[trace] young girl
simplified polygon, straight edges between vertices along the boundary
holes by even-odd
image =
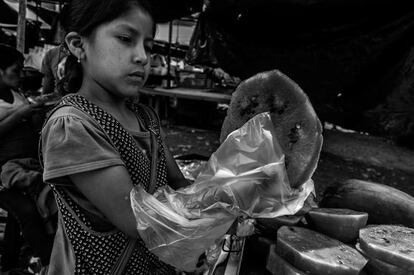
[[[44,179],[53,188],[59,211],[59,222],[49,269],[49,274],[175,274],[173,267],[159,261],[157,257],[148,251],[138,235],[129,197],[134,185],[142,185],[149,193],[168,183],[173,189],[188,185],[163,141],[158,118],[153,110],[142,105],[134,105],[128,100],[137,96],[139,87],[143,85],[148,77],[155,25],[148,4],[141,0],[71,0],[69,8],[69,24],[65,42],[71,54],[66,61],[66,76],[62,86],[67,94],[51,113],[42,131],[41,151],[44,167]]]

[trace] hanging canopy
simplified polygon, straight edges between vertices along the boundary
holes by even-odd
[[[171,43],[173,44],[180,45],[189,46],[191,38],[193,34],[195,28],[196,22],[196,18],[191,20],[174,20],[172,24],[172,32]],[[156,32],[155,41],[169,42],[169,33],[170,25],[167,21],[167,23],[158,23]]]
[[[414,74],[414,1],[409,0],[240,0],[209,0],[204,16],[204,23],[200,28],[199,40],[189,47],[194,56],[205,62],[207,56],[217,66],[234,75],[246,78],[258,72],[274,69],[279,69],[297,82],[309,96],[320,118],[350,128],[375,133],[382,131],[400,136],[405,136],[407,140],[414,140]],[[197,53],[197,46],[202,51],[208,53]],[[381,125],[375,124],[379,118]]]
[[[0,0],[0,26],[11,27],[17,27],[17,20],[19,7],[19,3],[17,1],[7,0]],[[51,28],[50,24],[47,23],[38,16],[31,9],[27,8],[26,11],[26,19],[30,21],[37,22],[39,22],[41,30],[42,29],[49,29]]]
[[[28,2],[27,5],[28,9],[29,9],[33,12],[44,21],[51,26],[54,24],[57,17],[59,13],[56,11],[40,6],[40,2],[36,7],[36,4],[32,2]]]
[[[150,0],[155,18],[158,23],[165,23],[172,20],[181,18],[201,11],[203,4],[203,0]]]

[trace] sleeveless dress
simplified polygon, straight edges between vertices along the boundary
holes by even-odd
[[[68,187],[63,184],[55,184],[49,181],[55,196],[59,212],[58,231],[56,235],[54,251],[52,256],[48,274],[176,274],[174,268],[162,262],[146,248],[142,240],[132,240],[122,232],[114,228],[102,231],[102,228],[97,227],[92,215],[70,194]],[[158,118],[153,110],[143,105],[130,105],[130,107],[145,124],[150,134],[151,157],[150,158],[142,152],[129,132],[113,117],[101,108],[90,102],[80,95],[71,94],[62,98],[59,104],[50,112],[49,117],[60,108],[67,106],[74,107],[92,119],[108,137],[120,156],[131,177],[133,184],[143,186],[147,192],[153,193],[155,189],[167,184],[167,174],[163,143],[160,134],[160,127]],[[43,160],[41,141],[39,151],[41,160]],[[43,152],[45,158],[48,152]]]

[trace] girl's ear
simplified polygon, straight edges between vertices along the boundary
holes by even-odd
[[[83,40],[82,36],[76,32],[70,32],[66,35],[65,40],[69,50],[76,58],[80,60],[81,59],[84,57],[84,53]]]

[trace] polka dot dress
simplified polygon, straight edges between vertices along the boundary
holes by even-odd
[[[67,235],[72,245],[75,256],[75,274],[177,274],[172,267],[162,262],[146,248],[142,240],[134,241],[118,230],[103,233],[95,231],[92,224],[82,210],[70,196],[60,186],[52,186]],[[99,107],[89,102],[82,96],[75,94],[71,94],[62,98],[59,104],[53,111],[63,106],[72,106],[81,110],[97,121],[110,138],[118,151],[130,174],[134,185],[142,185],[148,192],[151,179],[151,160],[137,148],[134,138],[124,129],[116,119]],[[159,122],[153,110],[143,105],[130,105],[130,107],[145,123],[152,136],[152,142],[156,142],[158,146],[158,160],[156,164],[156,184],[155,189],[166,184],[167,171],[163,145],[160,134]],[[114,271],[120,260],[127,260],[125,267],[122,271]],[[128,250],[131,254],[130,259],[126,259],[124,255]]]

